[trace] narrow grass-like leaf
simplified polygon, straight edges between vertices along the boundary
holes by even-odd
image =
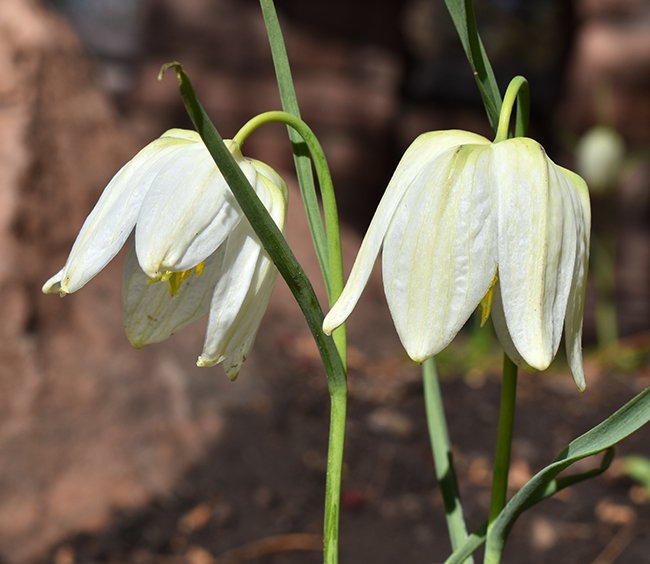
[[[434,356],[422,363],[425,404],[428,428],[438,484],[442,495],[446,518],[452,549],[456,549],[463,545],[468,537],[458,488],[451,444],[448,431],[436,365]],[[474,560],[470,557],[464,562],[471,564]]]
[[[319,210],[309,152],[300,136],[293,130],[289,128],[288,133],[292,145],[297,178],[306,212],[308,224],[312,237],[317,257],[329,295],[331,295],[329,268],[329,255],[325,232]],[[281,101],[284,111],[300,118],[300,112],[285,44],[273,0],[259,0],[270,46]]]
[[[554,462],[536,474],[507,504],[493,525],[487,540],[486,555],[486,562],[498,562],[506,539],[511,527],[519,515],[535,497],[540,495],[552,480],[562,471],[579,460],[608,449],[628,436],[650,421],[650,387],[648,387],[604,421],[573,441],[556,458]]]
[[[638,430],[650,421],[650,387],[648,387],[600,424],[574,440],[555,459],[552,463],[541,470],[515,494],[505,507],[491,529],[489,547],[485,550],[492,553],[492,561],[497,563],[509,531],[521,512],[564,489],[603,473],[610,466],[614,453],[613,446]],[[479,529],[470,535],[465,543],[445,560],[445,564],[460,564],[484,543],[487,535],[487,523],[484,523]],[[604,451],[605,453],[598,468],[582,473],[555,479],[558,474],[576,462]]]
[[[471,67],[481,95],[491,127],[496,131],[500,113],[502,100],[494,73],[484,47],[477,30],[472,0],[445,0],[448,11],[452,19]]]

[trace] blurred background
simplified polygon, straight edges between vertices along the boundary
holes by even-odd
[[[0,286],[2,290],[0,360],[0,563],[319,563],[328,409],[326,381],[306,326],[283,282],[279,282],[252,354],[236,383],[229,383],[220,368],[195,369],[205,327],[191,327],[161,345],[133,352],[123,336],[121,314],[121,256],[81,292],[62,300],[39,293],[43,282],[61,267],[82,222],[113,173],[141,147],[170,127],[189,127],[173,77],[155,80],[162,63],[181,60],[221,134],[229,138],[255,113],[281,107],[259,5],[251,0],[2,0],[0,8]],[[553,160],[584,175],[592,192],[594,229],[585,331],[587,392],[577,393],[561,355],[547,373],[521,374],[511,480],[514,492],[571,440],[608,415],[650,383],[650,1],[641,0],[484,0],[476,5],[479,28],[502,89],[516,73],[529,78],[532,96],[531,135],[542,143]],[[349,270],[367,224],[403,151],[421,131],[458,127],[491,136],[473,79],[443,2],[437,0],[277,1],[303,117],[317,134],[329,159],[344,225],[344,261]],[[404,356],[389,318],[378,269],[349,324],[351,394],[342,509],[342,562],[441,562],[449,550],[426,430],[419,369]],[[620,446],[616,463],[603,477],[569,490],[525,514],[513,529],[506,562],[640,563],[650,554],[650,430],[644,429]],[[489,328],[479,332],[471,320],[463,334],[439,358],[443,390],[469,527],[478,527],[487,513],[494,432],[498,410],[500,353]],[[280,170],[292,189],[288,239],[323,297],[297,193],[285,128],[268,125],[249,138],[244,151]]]

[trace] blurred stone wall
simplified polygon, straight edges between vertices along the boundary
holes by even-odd
[[[566,92],[556,121],[566,130],[579,135],[595,125],[607,125],[616,129],[623,137],[626,147],[626,158],[611,195],[594,197],[594,218],[597,237],[614,239],[615,295],[620,331],[623,336],[650,330],[650,3],[645,0],[577,0],[576,5],[578,28],[566,81]]]
[[[235,391],[216,370],[201,371],[192,367],[202,343],[201,326],[183,333],[162,351],[132,351],[122,333],[120,258],[78,294],[63,299],[41,295],[41,284],[62,266],[81,223],[112,174],[143,142],[116,119],[116,113],[96,82],[94,70],[75,36],[62,21],[44,9],[37,1],[3,0],[0,4],[0,188],[0,315],[0,561],[12,563],[42,562],[47,549],[72,533],[97,531],[119,511],[144,505],[157,495],[169,492],[174,482],[222,430],[221,407],[231,399],[234,403],[253,396],[245,380]]]

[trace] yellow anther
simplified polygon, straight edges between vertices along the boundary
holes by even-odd
[[[205,263],[204,261],[197,265],[192,269],[178,272],[166,271],[154,278],[151,278],[147,281],[151,284],[158,282],[166,282],[168,286],[169,292],[172,297],[178,294],[182,285],[183,281],[191,276],[193,271],[198,278],[204,273]]]
[[[498,270],[495,274],[486,294],[482,299],[480,303],[481,311],[481,316],[480,327],[483,327],[489,318],[490,316],[493,299],[494,288],[496,283],[498,280]]]

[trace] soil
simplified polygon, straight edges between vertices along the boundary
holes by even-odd
[[[320,562],[321,531],[328,410],[327,390],[312,349],[296,357],[296,343],[286,336],[257,343],[269,366],[264,392],[252,403],[225,413],[227,425],[222,439],[210,447],[201,459],[170,492],[142,510],[115,515],[111,526],[97,534],[66,539],[52,554],[49,562],[172,563],[239,563],[280,564]],[[352,369],[350,375],[351,390],[341,512],[341,562],[386,564],[402,561],[410,564],[442,562],[449,552],[440,494],[436,485],[426,427],[419,370],[401,356],[376,358],[366,370]],[[647,563],[650,544],[650,503],[638,484],[625,475],[619,462],[603,476],[572,488],[526,512],[513,529],[504,562],[555,563]],[[588,392],[579,395],[566,373],[520,376],[510,490],[520,487],[572,438],[591,427],[650,382],[648,367],[641,372],[628,375],[617,370],[590,371]],[[466,517],[471,530],[480,526],[489,505],[489,481],[499,396],[499,376],[494,372],[445,379],[442,384]],[[619,447],[617,459],[633,454],[648,454],[650,433],[646,427]],[[579,465],[580,471],[598,465],[597,459]],[[266,320],[267,329],[278,320]]]

